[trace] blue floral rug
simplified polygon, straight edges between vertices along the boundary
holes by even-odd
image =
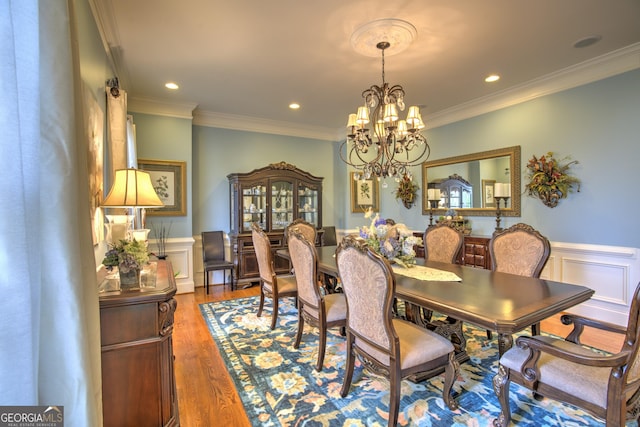
[[[336,329],[329,332],[323,371],[318,373],[314,368],[317,358],[318,338],[316,329],[307,326],[299,350],[293,348],[297,323],[297,311],[290,298],[284,300],[280,307],[277,326],[273,331],[269,329],[271,314],[270,305],[266,306],[262,318],[257,318],[258,297],[202,304],[200,308],[239,393],[249,418],[254,426],[386,426],[388,417],[389,384],[386,379],[365,371],[357,360],[351,390],[346,398],[340,396],[345,360],[345,340]],[[454,386],[459,409],[451,412],[442,401],[443,374],[417,384],[407,380],[402,382],[402,395],[398,424],[402,426],[490,426],[501,409],[492,389],[492,379],[497,369],[497,339],[487,340],[485,331],[465,325],[468,352],[472,359],[461,365],[460,376]],[[511,384],[511,405],[513,422],[518,426],[600,426],[605,425],[582,410],[549,399],[535,400],[529,391],[515,384]]]

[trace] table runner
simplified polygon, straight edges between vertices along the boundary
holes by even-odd
[[[397,274],[417,279],[417,280],[432,281],[462,281],[462,279],[454,273],[429,267],[416,265],[410,268],[406,268],[398,265],[393,265],[393,271]]]

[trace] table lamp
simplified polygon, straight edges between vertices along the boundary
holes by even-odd
[[[139,208],[144,210],[141,213],[140,218],[134,225],[134,230],[131,231],[133,238],[142,241],[146,241],[149,230],[145,228],[144,209],[164,206],[153,187],[150,176],[148,172],[132,168],[115,170],[115,177],[114,182],[107,196],[103,202],[101,207],[114,208]]]

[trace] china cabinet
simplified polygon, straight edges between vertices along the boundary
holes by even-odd
[[[312,224],[319,230],[322,226],[322,177],[316,177],[285,162],[279,162],[245,173],[233,173],[228,175],[230,190],[230,238],[232,255],[239,283],[257,281],[259,276],[257,261],[253,247],[251,233],[251,224],[256,221],[269,237],[273,252],[286,246],[284,231],[295,219],[300,218]],[[277,273],[286,273],[290,268],[289,261],[274,255],[273,259]]]
[[[473,200],[473,189],[471,184],[463,178],[456,174],[454,174],[446,179],[433,181],[428,184],[428,188],[440,189],[441,198],[439,207],[452,209],[461,208],[471,208]]]

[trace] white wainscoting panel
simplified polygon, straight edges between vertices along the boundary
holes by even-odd
[[[626,325],[632,296],[640,279],[640,262],[639,257],[640,249],[634,248],[555,242],[551,242],[551,253],[550,258],[541,275],[542,278],[568,283],[583,285],[595,290],[594,296],[589,300],[568,311],[578,314],[621,325]]]
[[[176,281],[177,289],[177,294],[186,293],[190,293],[194,292],[194,271],[193,267],[194,263],[194,239],[191,237],[183,238],[169,238],[166,243],[166,247],[167,259],[171,262]],[[153,251],[156,247],[154,239],[149,239],[149,248]]]

